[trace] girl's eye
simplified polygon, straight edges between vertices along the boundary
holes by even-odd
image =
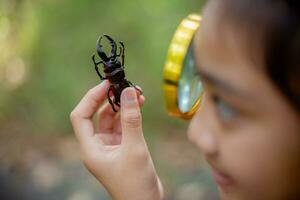
[[[234,119],[235,118],[237,114],[235,110],[235,109],[230,106],[225,102],[218,96],[217,95],[213,95],[212,97],[213,101],[216,106],[217,111],[219,116],[221,120],[227,122]]]

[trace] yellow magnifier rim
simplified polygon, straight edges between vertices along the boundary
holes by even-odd
[[[193,38],[194,34],[200,25],[201,20],[201,16],[196,14],[191,14],[181,22],[176,31],[173,37],[170,45],[168,50],[166,62],[164,67],[164,71],[163,73],[164,77],[163,90],[164,88],[165,101],[167,109],[169,115],[185,119],[190,119],[194,114],[197,110],[201,102],[202,94],[190,111],[184,113],[180,111],[178,103],[178,90],[179,80],[183,69],[183,65],[185,57],[191,42]]]

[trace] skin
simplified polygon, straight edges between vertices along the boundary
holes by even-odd
[[[204,101],[190,125],[188,135],[191,141],[197,145],[212,168],[230,178],[233,183],[228,184],[218,183],[222,199],[247,199],[251,200],[280,199],[295,199],[300,196],[300,175],[299,171],[300,165],[300,125],[299,116],[285,99],[263,71],[264,67],[262,63],[254,63],[244,49],[247,42],[239,34],[239,28],[233,25],[223,29],[221,37],[218,27],[220,19],[218,13],[220,6],[220,1],[210,1],[204,10],[203,22],[195,38],[195,51],[199,74],[203,79],[206,89]],[[228,118],[219,106],[220,102],[224,103],[231,112]],[[257,48],[255,52],[261,52]]]
[[[73,128],[80,145],[81,157],[86,167],[91,173],[106,189],[114,200],[145,200],[162,199],[163,195],[163,189],[154,167],[150,154],[143,135],[142,126],[142,121],[140,109],[145,100],[144,96],[137,94],[136,90],[132,88],[126,88],[121,95],[121,110],[117,113],[113,111],[110,104],[106,102],[106,94],[109,88],[109,81],[104,81],[99,85],[89,90],[81,101],[71,113],[70,117]],[[99,123],[93,125],[93,117],[98,117]]]
[[[219,18],[220,0],[215,0],[208,3],[205,8],[203,22],[195,37],[195,51],[197,68],[205,86],[205,94],[203,102],[190,124],[188,132],[188,138],[199,147],[199,157],[202,153],[212,169],[213,174],[219,187],[220,195],[223,200],[264,200],[269,199],[280,200],[298,199],[300,188],[300,120],[298,115],[264,72],[263,62],[253,62],[245,49],[250,43],[240,36],[239,27],[234,25],[222,26],[221,33],[219,27]],[[109,84],[105,81],[90,90],[72,112],[70,118],[80,147],[82,160],[87,168],[107,190],[114,200],[158,200],[163,199],[163,188],[158,177],[143,135],[140,107],[146,99],[135,92],[134,88],[128,88],[123,91],[121,97],[121,109],[118,115],[112,111],[109,104],[105,103],[106,95]],[[98,124],[93,124],[93,116],[98,117]],[[257,58],[263,57],[258,53]],[[258,49],[254,52],[262,52]]]

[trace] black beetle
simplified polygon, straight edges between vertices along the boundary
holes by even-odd
[[[93,62],[97,73],[101,80],[108,79],[110,83],[110,87],[107,93],[108,100],[112,107],[113,111],[117,112],[114,105],[120,106],[120,97],[123,90],[128,87],[132,86],[138,91],[142,94],[142,91],[129,81],[125,79],[124,64],[124,57],[125,47],[123,42],[119,42],[120,45],[119,50],[119,54],[117,54],[117,45],[115,41],[108,35],[103,35],[98,38],[96,45],[96,50],[98,55],[102,60],[96,63],[95,57],[95,53],[92,57]],[[102,48],[101,41],[103,37],[107,38],[110,43],[112,48],[109,56],[108,57]],[[102,76],[99,70],[98,65],[103,64],[105,76]],[[114,99],[111,99],[111,92],[113,93]],[[119,61],[118,57],[121,57],[122,62]]]

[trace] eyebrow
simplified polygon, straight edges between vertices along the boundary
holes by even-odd
[[[196,64],[196,73],[200,78],[201,82],[203,79],[205,83],[206,82],[213,85],[213,86],[227,94],[228,93],[233,95],[239,97],[249,98],[249,95],[235,87],[234,88],[234,84],[230,83],[229,82],[218,77],[206,71],[201,69],[199,63],[197,63],[196,59],[194,59]],[[193,39],[192,45],[192,49],[194,58],[195,58],[195,40]]]
[[[198,68],[197,69],[197,73],[200,77],[200,79],[210,84],[211,84],[218,89],[223,91],[224,92],[229,93],[236,96],[241,97],[249,96],[245,94],[246,93],[242,91],[233,86],[233,85],[229,83],[225,80],[223,80],[207,72],[203,71]]]

